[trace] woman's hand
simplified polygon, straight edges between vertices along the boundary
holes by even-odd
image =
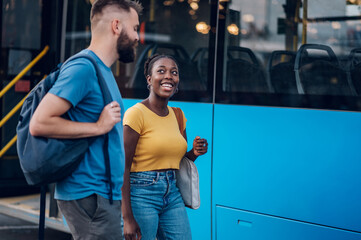
[[[125,240],[140,240],[142,236],[141,235],[141,231],[139,226],[134,217],[124,220],[124,228],[123,226],[124,236]]]
[[[208,148],[208,144],[207,140],[198,136],[193,140],[193,154],[197,157],[206,153],[207,153]]]

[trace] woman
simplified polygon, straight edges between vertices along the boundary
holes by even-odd
[[[178,90],[179,78],[178,67],[175,60],[171,56],[161,55],[154,55],[147,60],[144,66],[144,71],[150,93],[148,98],[128,109],[124,117],[125,166],[124,181],[122,191],[122,208],[124,223],[124,233],[125,239],[155,240],[156,236],[158,240],[169,239],[191,239],[190,226],[182,197],[176,185],[175,170],[179,168],[180,161],[184,155],[194,161],[197,157],[206,153],[208,146],[207,140],[197,137],[193,140],[193,149],[187,152],[187,140],[182,135],[173,109],[168,106],[168,101]],[[184,127],[186,120],[183,113]],[[184,128],[184,136],[186,136]]]

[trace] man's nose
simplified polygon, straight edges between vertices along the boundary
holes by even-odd
[[[135,41],[138,42],[139,42],[140,36],[139,38],[139,34],[140,33],[136,32],[135,37]]]

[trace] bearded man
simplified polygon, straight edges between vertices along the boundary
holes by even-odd
[[[95,59],[104,78],[113,100],[110,104],[105,105],[95,68],[89,60],[84,58],[78,58],[69,62],[63,67],[55,84],[43,99],[36,110],[30,122],[30,131],[33,136],[40,136],[50,138],[62,138],[71,139],[91,137],[95,137],[79,166],[71,175],[56,184],[55,195],[60,210],[64,216],[71,231],[73,239],[122,239],[121,216],[121,188],[123,183],[124,161],[123,127],[121,123],[124,111],[122,98],[110,67],[118,59],[125,63],[132,62],[135,57],[135,50],[139,38],[138,34],[139,16],[143,7],[137,2],[129,0],[98,0],[93,3],[91,11],[91,27],[92,39],[89,47],[79,52],[88,54]],[[108,149],[111,171],[112,185],[107,181],[103,147],[104,141],[103,134],[108,134],[109,138]],[[70,121],[61,116],[66,113],[70,116]],[[113,194],[109,194],[111,188]]]

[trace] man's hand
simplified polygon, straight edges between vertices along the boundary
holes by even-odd
[[[113,128],[115,124],[121,121],[121,109],[119,104],[115,101],[114,101],[109,104],[105,106],[97,122],[100,132],[104,134],[109,132]]]

